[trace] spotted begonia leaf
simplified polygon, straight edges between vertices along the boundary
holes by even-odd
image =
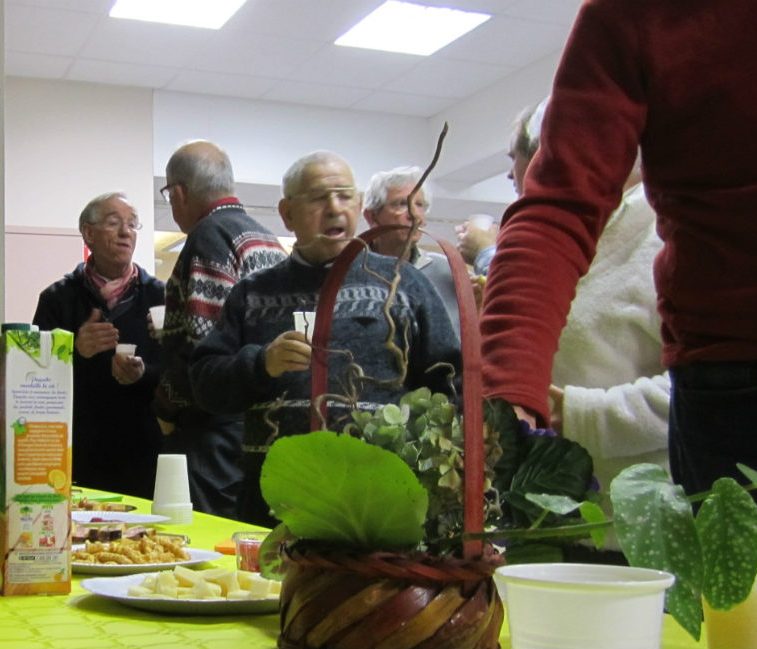
[[[703,594],[714,609],[727,609],[744,600],[750,594],[757,572],[757,506],[748,493],[731,478],[721,478],[714,483],[711,491],[702,504],[696,518],[696,525],[702,547],[704,563],[704,579]]]
[[[668,610],[693,637],[699,638],[702,618],[701,595],[703,576],[702,553],[691,506],[680,486],[671,484],[667,474],[661,467],[651,464],[639,464],[625,469],[612,482],[610,492],[615,521],[615,530],[622,550],[631,565],[668,571],[676,576],[675,584],[667,593],[666,602]]]

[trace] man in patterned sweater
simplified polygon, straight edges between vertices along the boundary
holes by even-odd
[[[195,350],[190,372],[199,405],[218,413],[248,412],[245,439],[245,484],[239,519],[259,524],[273,524],[259,490],[260,469],[268,446],[276,435],[300,434],[309,431],[311,378],[310,363],[312,349],[306,333],[295,331],[293,311],[315,311],[321,287],[333,260],[353,237],[361,204],[349,165],[336,154],[320,151],[301,158],[285,175],[279,210],[287,228],[297,236],[294,251],[288,260],[240,282],[231,292],[216,327]],[[372,410],[382,403],[395,402],[407,391],[425,385],[434,391],[449,391],[449,368],[460,369],[459,343],[437,292],[425,276],[409,264],[369,252],[359,254],[338,291],[329,345],[329,393],[349,396],[348,403],[328,400],[328,427],[343,429],[353,408]],[[392,335],[383,312],[396,264],[401,263],[401,276],[392,312],[395,329]],[[401,375],[397,359],[386,347],[387,338],[407,352],[406,375]],[[370,380],[348,379],[349,361],[354,362]]]
[[[240,464],[243,423],[241,415],[216,416],[198,408],[189,386],[188,361],[194,347],[210,332],[232,287],[236,282],[258,270],[273,265],[287,257],[273,234],[247,215],[234,193],[233,171],[227,154],[215,144],[205,141],[193,141],[179,148],[171,157],[166,168],[167,185],[160,191],[170,203],[174,220],[188,237],[166,286],[166,312],[162,339],[163,370],[153,405],[165,436],[164,452],[187,454],[191,496],[195,510],[233,518],[242,477]]]

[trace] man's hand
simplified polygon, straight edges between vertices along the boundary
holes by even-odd
[[[102,322],[102,312],[95,308],[92,311],[89,317],[81,326],[76,334],[75,345],[76,349],[81,356],[85,358],[90,358],[96,354],[108,350],[115,349],[118,342],[119,333],[116,327],[110,322]]]
[[[142,357],[116,353],[112,359],[112,374],[115,380],[120,384],[125,385],[129,385],[139,380],[145,372],[145,366]]]
[[[521,406],[517,405],[513,405],[513,409],[518,419],[526,421],[532,429],[537,428],[536,417],[528,411]]]
[[[157,418],[158,423],[162,434],[165,436],[171,435],[175,429],[175,425],[173,422],[169,422],[160,418]]]
[[[308,342],[305,334],[295,331],[289,331],[283,333],[270,343],[265,352],[265,368],[270,377],[277,377],[288,371],[305,371],[310,367],[312,347]]]

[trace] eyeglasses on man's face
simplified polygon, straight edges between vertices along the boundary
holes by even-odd
[[[310,206],[317,207],[325,207],[332,199],[341,207],[353,205],[358,200],[359,194],[356,187],[352,186],[345,186],[343,187],[317,188],[304,192],[293,194],[290,199],[297,200],[301,200]]]
[[[123,220],[117,217],[108,217],[95,225],[103,230],[112,231],[119,231],[124,227],[132,232],[136,232],[142,228],[142,223],[137,219]]]
[[[184,184],[179,182],[175,182],[173,183],[169,183],[162,187],[159,191],[163,198],[167,203],[170,203],[170,191],[173,187],[178,186]]]
[[[383,207],[392,213],[399,214],[403,213],[408,210],[408,201],[407,197],[402,199],[397,199],[387,202]],[[429,207],[429,203],[420,198],[415,198],[413,202],[413,211],[416,213],[425,213]]]

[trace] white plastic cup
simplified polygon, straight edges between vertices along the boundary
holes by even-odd
[[[161,305],[157,306],[149,307],[149,311],[153,325],[154,329],[157,331],[162,330],[164,325],[165,309],[165,305]]]
[[[151,512],[154,514],[167,516],[170,523],[179,524],[188,524],[192,522],[192,506],[190,494],[186,454],[162,454],[158,456],[156,476]]]
[[[116,354],[119,354],[127,356],[134,356],[136,352],[136,344],[127,344],[119,343],[116,347]]]
[[[479,229],[484,230],[489,230],[492,226],[494,222],[494,217],[490,215],[486,214],[476,214],[471,216],[468,220],[470,224]]]
[[[316,312],[312,311],[295,311],[293,314],[295,331],[306,334],[308,342],[312,342],[312,338],[315,326]]]
[[[596,564],[545,563],[541,564],[519,564],[498,568],[493,578],[507,607],[512,649],[660,649],[665,591],[674,583],[674,577],[669,573],[648,569]]]

